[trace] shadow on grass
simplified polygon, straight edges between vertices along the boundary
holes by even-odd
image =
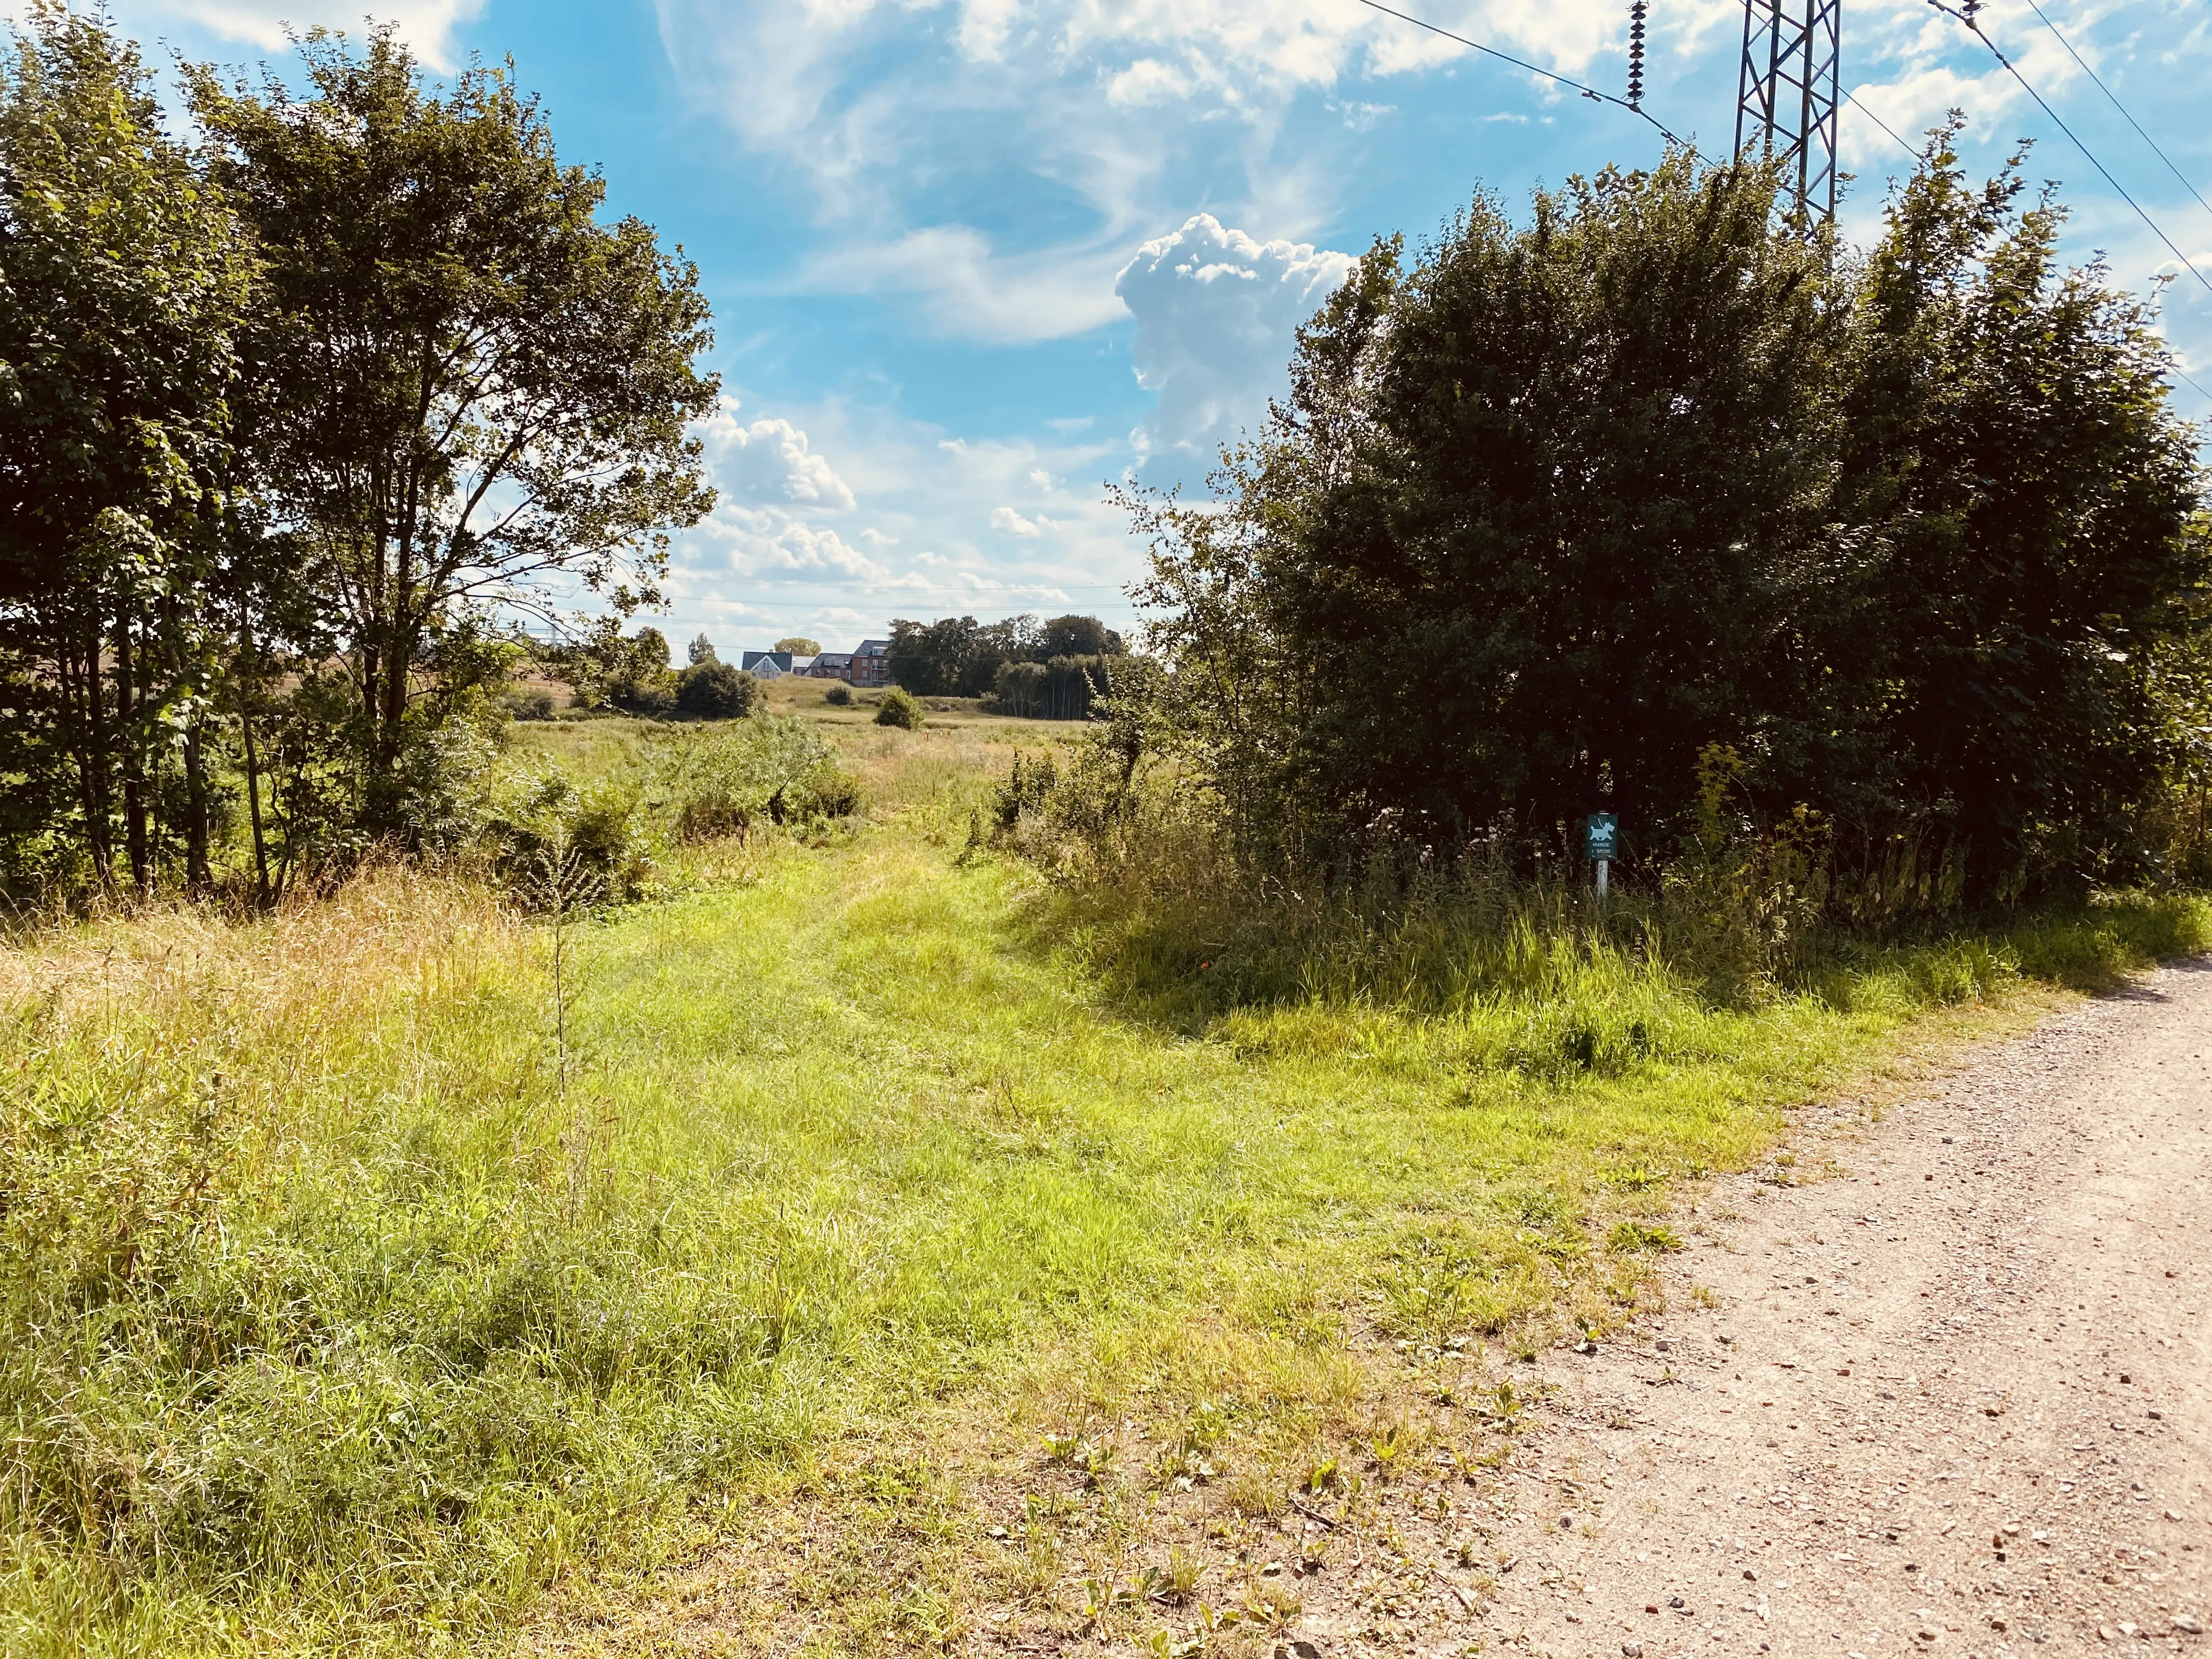
[[[1663,996],[1706,1013],[1746,1013],[1802,997],[1838,1012],[1907,1012],[1994,998],[2013,983],[2034,983],[2094,995],[2159,996],[2136,982],[2146,969],[2212,952],[2212,901],[2195,892],[2130,892],[1852,932],[1826,929],[1806,939],[1767,973],[1701,963],[1665,949],[1648,908],[1631,896],[1600,927],[1574,891],[1532,889],[1505,902],[1486,893],[1463,908],[1431,905],[1395,918],[1352,912],[1275,914],[1257,904],[1233,912],[1205,898],[1186,904],[1047,887],[1021,908],[1008,945],[1037,960],[1059,959],[1085,974],[1121,1018],[1188,1037],[1210,1034],[1239,1014],[1316,1006],[1417,1019],[1460,1017],[1481,1008],[1534,1007]],[[1588,1052],[1589,1034],[1566,1038]]]

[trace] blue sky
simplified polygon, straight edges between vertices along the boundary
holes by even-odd
[[[1514,201],[1573,172],[1650,161],[1661,141],[1647,125],[1345,0],[409,0],[381,9],[433,66],[512,55],[522,85],[544,94],[564,158],[603,168],[614,208],[644,216],[697,262],[715,310],[726,406],[703,432],[723,505],[678,544],[669,634],[708,633],[726,652],[799,632],[842,649],[899,617],[1088,611],[1121,623],[1142,553],[1103,497],[1108,479],[1197,483],[1218,444],[1258,418],[1282,380],[1292,331],[1378,232],[1425,238],[1480,185]],[[2212,299],[1978,44],[1920,0],[1845,0],[1844,84],[1891,128],[1911,138],[1955,104],[1972,118],[1970,155],[1992,167],[2015,137],[2038,140],[2032,175],[2063,181],[2077,258],[2104,251],[2117,281],[2139,289],[2170,272],[2166,325],[2196,379],[2212,387]],[[2197,0],[2039,0],[2046,14],[2204,196],[2212,198],[2212,8]],[[2025,0],[1989,0],[1984,27],[2208,278],[2212,278],[2212,216],[2143,143]],[[1723,151],[1731,139],[1741,0],[1653,0],[1646,106],[1674,131]],[[1617,93],[1624,79],[1625,0],[1396,0],[1403,9]],[[362,0],[114,0],[120,27],[196,58],[243,63],[284,51],[282,21],[357,26]],[[1905,153],[1856,110],[1844,118],[1845,164],[1858,174],[1845,222],[1863,236]],[[2207,398],[2184,387],[2182,410],[2212,416]]]

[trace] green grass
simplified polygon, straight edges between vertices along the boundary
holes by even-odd
[[[812,1490],[857,1447],[907,1445],[920,1422],[1048,1415],[1103,1389],[1223,1397],[1249,1415],[1340,1364],[1350,1335],[1527,1342],[1623,1317],[1664,1229],[1672,1177],[1757,1160],[1805,1094],[1881,1058],[1930,1008],[2002,993],[2029,972],[2084,981],[2207,941],[2203,905],[2136,900],[2003,936],[1939,941],[1836,966],[1813,990],[1731,1011],[1620,952],[1567,951],[1529,991],[1419,1012],[1368,995],[1286,998],[1193,1013],[1133,994],[1058,932],[1066,913],[1014,862],[958,857],[983,768],[1030,733],[1007,727],[853,734],[848,757],[884,802],[871,827],[824,846],[757,848],[738,877],[706,860],[661,898],[587,928],[568,1018],[577,1056],[565,1094],[556,1083],[546,939],[469,886],[393,872],[250,926],[188,911],[58,927],[0,951],[0,1255],[8,1289],[0,1346],[0,1643],[10,1654],[452,1650],[503,1641],[551,1583],[648,1568]],[[928,1621],[884,1614],[896,1590],[862,1574],[842,1589],[831,1649],[927,1645]],[[529,742],[620,745],[612,723],[577,723]],[[1257,1358],[1223,1369],[1222,1340]]]

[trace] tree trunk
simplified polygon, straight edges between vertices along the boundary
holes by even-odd
[[[199,711],[204,706],[198,695],[205,690],[190,660],[187,630],[179,622],[173,591],[164,598],[162,610],[170,655],[170,669],[178,684],[191,683],[194,692],[192,720],[185,731],[182,753],[185,788],[185,877],[188,890],[197,895],[204,894],[214,886],[210,856],[210,831],[204,720]]]
[[[260,799],[260,772],[253,726],[255,694],[258,688],[260,664],[253,641],[250,615],[241,626],[240,637],[246,672],[238,678],[240,729],[246,777],[248,812],[255,870],[255,907],[264,908],[271,902],[265,835]]]
[[[87,846],[102,891],[112,890],[113,848],[110,835],[106,725],[101,689],[101,640],[95,623],[76,639],[69,637],[75,629],[66,628],[57,645],[56,660],[64,700],[76,728],[72,745],[77,763],[79,799],[84,814]]]
[[[186,878],[188,886],[194,893],[206,893],[214,885],[210,859],[210,830],[203,725],[197,718],[185,734],[184,760],[186,802]]]
[[[117,724],[121,739],[122,775],[126,841],[133,886],[142,897],[152,893],[153,874],[149,842],[142,747],[136,729],[139,713],[132,634],[135,607],[126,601],[118,610],[115,629],[117,698]]]

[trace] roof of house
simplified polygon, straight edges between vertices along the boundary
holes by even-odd
[[[858,655],[865,654],[878,655],[888,653],[890,641],[882,639],[868,639],[860,642],[854,654]]]

